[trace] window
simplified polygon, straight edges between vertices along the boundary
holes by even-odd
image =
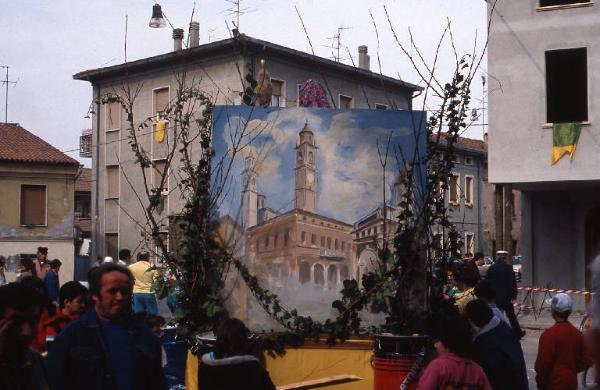
[[[156,117],[156,119],[163,119],[165,116],[165,109],[167,108],[169,101],[169,87],[165,88],[157,89],[153,91],[153,113]]]
[[[257,239],[255,243],[256,249],[257,252],[259,249],[259,240]]]
[[[514,218],[516,218],[516,214],[515,199],[515,195],[514,191],[511,191],[510,196],[511,213],[511,217]],[[516,248],[516,246],[513,246],[513,248]]]
[[[154,161],[153,174],[153,184],[156,189],[160,186],[163,174],[165,175],[162,187],[162,190],[168,190],[168,172],[165,172],[165,169],[167,161],[165,160],[160,160],[158,161]]]
[[[341,246],[341,250],[344,251],[345,251],[345,243],[346,242],[342,241]]]
[[[277,248],[278,238],[278,234],[275,234],[273,238],[273,248]]]
[[[302,85],[303,84],[297,84],[297,88],[296,89],[297,93],[297,97],[296,102],[297,107],[300,107],[300,97],[301,93],[300,92]]]
[[[465,233],[465,253],[474,253],[474,234],[472,233]]]
[[[289,238],[289,231],[286,230],[284,233],[284,246],[286,247],[288,246]]]
[[[540,7],[545,7],[556,6],[573,4],[586,3],[590,3],[590,0],[540,0]]]
[[[473,165],[473,161],[472,157],[465,157],[464,163],[466,164],[464,165]]]
[[[271,79],[271,83],[273,91],[272,93],[271,106],[274,107],[283,107],[285,106],[284,101],[284,81],[273,79]]]
[[[353,108],[353,98],[349,96],[339,94],[339,108],[342,109],[349,109]]]
[[[303,232],[301,232],[301,242],[304,243],[306,242],[306,234],[303,230]]]
[[[465,201],[466,205],[471,206],[473,205],[473,196],[472,198],[473,192],[473,178],[470,176],[465,176]]]
[[[441,233],[435,233],[433,237],[433,243],[435,247],[435,249],[440,250],[444,249],[443,248],[443,234]]]
[[[309,151],[309,163],[312,163],[310,164],[314,163],[314,155],[312,151]]]
[[[267,249],[269,244],[269,236],[267,236],[269,235],[265,236],[264,243],[264,248]]]
[[[376,109],[381,110],[387,110],[388,108],[389,107],[385,104],[376,103],[375,106]]]
[[[120,129],[121,120],[120,115],[121,117],[121,107],[120,103],[116,102],[111,102],[106,105],[106,123],[105,130],[107,131]]]
[[[310,264],[304,261],[300,263],[299,270],[299,280],[301,284],[309,283],[310,279]]]
[[[546,51],[545,55],[546,65],[546,99],[547,123],[580,122],[588,120],[587,83],[587,48],[577,48],[575,49]]]
[[[331,288],[335,288],[338,284],[338,269],[336,265],[330,265],[328,268],[328,287]]]
[[[459,186],[460,180],[460,176],[458,175],[451,175],[450,180],[450,198],[449,200],[451,204],[456,205],[458,204],[460,195],[460,190]]]
[[[42,226],[46,225],[46,185],[21,185],[20,214],[20,225],[37,225]]]
[[[337,239],[335,239],[334,244],[334,248],[335,250],[339,250],[339,244]]]
[[[322,236],[320,241],[321,243],[321,247],[323,247],[324,249],[325,245],[325,237]]]
[[[327,239],[327,248],[330,249],[331,249],[331,239],[329,236]]]
[[[113,166],[106,166],[106,198],[119,198],[119,168],[118,164]]]
[[[119,246],[118,245],[118,234],[116,233],[106,233],[105,236],[105,246],[104,251],[105,256],[109,256],[114,258],[112,259],[118,259]]]
[[[311,237],[311,243],[312,245],[316,245],[317,239],[316,235],[314,234],[312,234]]]
[[[314,272],[313,279],[315,284],[322,286],[325,284],[325,272],[324,267],[320,264],[316,264],[314,265],[313,274]]]

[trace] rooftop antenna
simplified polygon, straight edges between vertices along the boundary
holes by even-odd
[[[332,49],[332,57],[329,57],[337,62],[341,62],[342,58],[340,54],[340,49],[344,46],[342,43],[341,36],[343,31],[353,29],[353,27],[347,27],[340,25],[337,29],[337,33],[327,39],[331,41],[331,46],[324,46]]]
[[[232,16],[235,18],[232,22],[237,30],[240,31],[240,17],[254,10],[246,7],[243,7],[242,2],[245,0],[225,0],[226,2],[231,4],[230,8],[224,10],[227,16]]]
[[[14,84],[13,85],[17,84],[18,80],[16,81],[9,80],[9,66],[5,65],[0,65],[0,69],[1,68],[5,69],[5,80],[0,81],[5,87],[5,123],[8,123],[8,88],[10,84]]]

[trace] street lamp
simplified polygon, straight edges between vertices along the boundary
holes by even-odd
[[[155,3],[153,7],[152,16],[149,23],[149,27],[154,28],[162,28],[166,27],[166,23],[164,18],[163,15],[161,7],[158,3]]]

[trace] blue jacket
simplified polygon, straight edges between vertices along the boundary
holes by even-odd
[[[59,282],[58,275],[55,271],[51,270],[45,275],[44,279],[44,283],[47,294],[51,301],[58,302],[59,300]]]
[[[524,357],[520,343],[515,336],[513,330],[503,321],[494,316],[489,323],[476,331],[474,338],[474,359],[484,370],[488,378],[493,389],[498,390],[524,390],[528,389],[528,382],[525,362]]]
[[[503,260],[499,260],[489,268],[486,274],[486,278],[490,283],[495,291],[496,295],[496,303],[501,308],[509,304],[512,299],[516,299],[517,295],[517,287],[516,280],[512,266],[508,264]]]
[[[93,308],[68,325],[55,339],[49,350],[47,364],[50,386],[52,390],[100,390],[117,389],[111,366],[108,350],[96,312]],[[155,336],[143,321],[132,318],[125,322],[125,326],[129,334],[130,347],[133,371],[131,375],[135,388],[130,390],[166,390],[167,388],[161,362],[161,347],[159,339]]]

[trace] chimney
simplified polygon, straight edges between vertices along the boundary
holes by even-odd
[[[367,70],[370,70],[370,58],[368,54],[368,48],[366,45],[362,45],[358,47],[359,56],[358,58],[359,68]]]
[[[179,28],[174,28],[176,29],[173,29],[172,35],[174,42],[174,51],[177,51],[182,50],[182,42],[184,35],[184,30]]]
[[[488,131],[484,132],[483,136],[483,140],[487,145],[488,141],[488,132],[486,132]]]
[[[199,22],[193,21],[190,23],[189,40],[189,47],[195,47],[199,46],[199,28],[200,30]]]

